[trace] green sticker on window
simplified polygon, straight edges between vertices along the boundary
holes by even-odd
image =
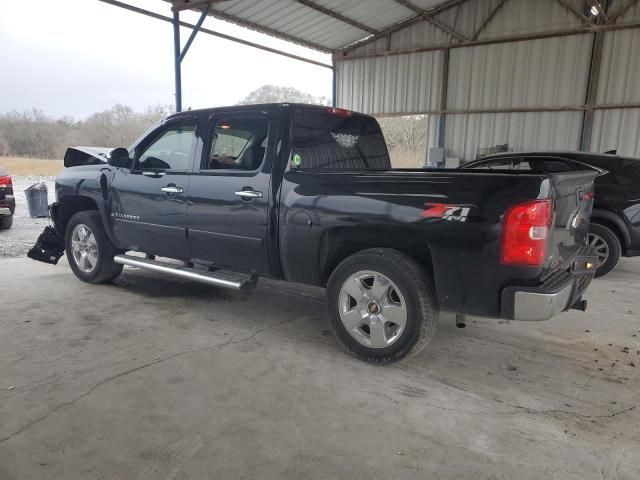
[[[293,155],[292,159],[292,163],[297,167],[299,167],[300,166],[302,162],[302,158],[301,155],[296,153],[296,154]]]

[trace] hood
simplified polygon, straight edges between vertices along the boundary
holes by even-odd
[[[72,167],[86,165],[107,164],[107,155],[114,148],[96,147],[88,147],[79,146],[75,147],[69,147],[66,152],[64,158],[64,167]]]

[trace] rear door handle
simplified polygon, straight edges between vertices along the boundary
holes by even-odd
[[[168,194],[174,194],[183,193],[183,189],[182,187],[172,186],[165,186],[167,187],[162,187],[161,190],[162,191]]]
[[[243,191],[239,191],[235,192],[235,195],[240,197],[244,199],[247,199],[262,198],[263,194],[259,191],[249,190],[241,190]]]

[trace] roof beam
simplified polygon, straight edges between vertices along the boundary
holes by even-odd
[[[622,7],[616,12],[609,16],[609,23],[613,23],[613,22],[617,21],[617,19],[626,13],[632,6],[638,2],[638,0],[629,0],[629,1],[626,5]]]
[[[230,41],[255,48],[272,53],[322,67],[333,69],[332,65],[327,64],[283,51],[238,38],[201,27],[200,32]],[[128,10],[137,13],[166,22],[173,23],[173,19],[169,17],[115,0],[98,0],[98,1]],[[193,29],[197,26],[180,20],[180,26]]]
[[[328,16],[359,29],[373,34],[377,33],[377,30],[371,27],[369,27],[353,19],[344,16],[335,11],[320,5],[310,0],[292,0],[307,7],[322,13]]]
[[[497,14],[507,2],[507,0],[500,0],[496,6],[485,19],[472,36],[470,40],[472,41],[477,39],[479,36],[485,29],[491,21]]]
[[[347,61],[356,59],[380,57],[428,52],[477,46],[486,45],[517,42],[559,37],[578,35],[600,31],[612,31],[632,29],[640,29],[640,21],[636,21],[618,24],[611,24],[597,25],[594,27],[584,27],[567,30],[540,32],[521,34],[463,42],[459,42],[438,44],[434,44],[421,47],[414,47],[357,54],[352,54],[348,51],[341,51],[334,55],[334,61]]]
[[[445,24],[441,22],[436,19],[431,15],[427,14],[423,9],[414,4],[408,0],[394,0],[398,3],[404,6],[418,14],[426,21],[431,24],[445,32],[453,37],[463,41],[469,40],[465,36],[451,28]]]
[[[438,6],[423,11],[419,14],[417,14],[399,22],[387,28],[381,30],[369,37],[363,40],[354,42],[338,49],[336,50],[343,53],[370,43],[385,37],[386,35],[391,34],[425,20],[424,16],[427,15],[433,17],[445,11],[465,3],[470,0],[448,0],[448,1]]]
[[[586,24],[590,26],[596,25],[594,21],[591,19],[584,15],[566,0],[556,0],[559,4],[563,6],[564,8],[572,13]]]

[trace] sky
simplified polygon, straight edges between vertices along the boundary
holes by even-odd
[[[94,0],[0,0],[0,113],[36,108],[54,117],[70,116],[81,119],[119,103],[140,111],[154,104],[174,104],[173,34],[171,24]],[[235,104],[253,90],[265,84],[293,87],[316,96],[331,97],[331,70],[273,54],[200,33],[196,38],[182,64],[183,109],[211,107]],[[330,64],[330,56],[301,47],[209,17],[204,22],[204,27],[283,50]],[[130,4],[171,17],[170,4],[160,0],[123,0]],[[181,20],[196,24],[199,15],[194,12],[181,12]],[[191,29],[181,28],[181,38],[183,46],[190,33]]]

